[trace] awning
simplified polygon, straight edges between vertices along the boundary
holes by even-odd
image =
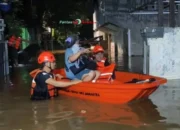
[[[119,26],[109,22],[108,22],[106,23],[105,23],[97,28],[95,31],[100,31],[107,32],[111,31],[112,32],[117,32],[118,31],[120,27]]]

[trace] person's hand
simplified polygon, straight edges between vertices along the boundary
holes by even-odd
[[[81,54],[89,53],[92,52],[88,49],[83,49],[82,51],[81,49]]]
[[[77,79],[73,79],[75,80],[72,80],[73,84],[77,84],[82,82],[82,80]]]
[[[64,78],[63,77],[62,75],[58,74],[55,75],[55,76],[60,79]]]

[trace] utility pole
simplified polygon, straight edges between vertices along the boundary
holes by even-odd
[[[158,0],[158,25],[159,27],[163,27],[163,0]]]
[[[170,27],[175,27],[175,1],[174,0],[170,0],[170,14],[169,19]]]
[[[177,24],[180,28],[180,5],[178,5],[178,17]]]

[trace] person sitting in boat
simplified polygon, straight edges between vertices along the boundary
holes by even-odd
[[[90,82],[88,81],[96,82],[96,81],[99,77],[100,76],[100,72],[95,70],[88,69],[87,67],[87,63],[83,62],[83,54],[91,53],[89,49],[81,48],[79,42],[79,37],[76,35],[71,35],[65,40],[67,48],[65,52],[65,68],[66,76],[71,79],[75,79],[76,78],[82,80],[84,82]]]
[[[93,55],[94,59],[96,62],[97,66],[97,70],[105,67],[110,65],[109,61],[107,59],[104,55],[104,50],[102,46],[98,45],[96,45],[93,49]],[[115,72],[113,72],[112,77],[112,79],[115,79]]]
[[[63,88],[68,87],[75,84],[82,82],[81,80],[67,81],[69,82],[61,81],[56,81],[56,78],[62,78],[62,76],[58,74],[56,75],[53,74],[52,71],[54,68],[55,70],[56,62],[54,55],[51,52],[47,51],[45,51],[41,53],[40,54],[38,58],[38,63],[43,66],[42,67],[41,69],[37,69],[31,72],[30,75],[33,77],[31,90],[30,95],[31,93],[31,100],[38,100],[49,99],[52,97],[58,96],[56,88],[57,87]]]

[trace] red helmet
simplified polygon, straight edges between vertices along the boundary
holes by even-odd
[[[104,52],[104,50],[102,46],[98,45],[96,45],[93,50],[93,53]]]
[[[52,53],[48,51],[45,51],[41,53],[38,57],[38,63],[41,64],[44,62],[54,62],[55,61],[55,57],[54,57],[53,53]]]

